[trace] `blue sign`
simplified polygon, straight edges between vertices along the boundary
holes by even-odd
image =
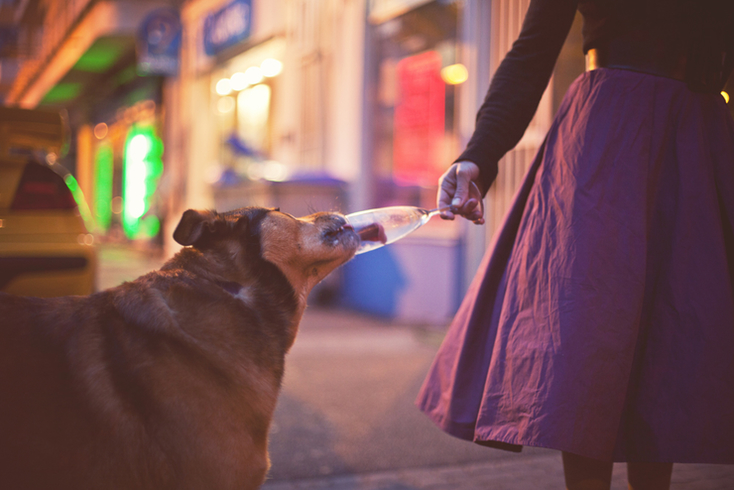
[[[250,36],[252,19],[252,0],[234,0],[218,11],[207,16],[204,23],[204,45],[206,54],[212,56],[229,47],[237,44],[245,40]]]
[[[179,66],[179,55],[181,46],[182,28],[178,11],[171,8],[163,7],[149,13],[140,25],[137,38],[138,63],[138,72],[142,75],[161,75],[174,76],[178,74]]]

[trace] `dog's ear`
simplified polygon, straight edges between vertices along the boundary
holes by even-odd
[[[189,209],[183,215],[173,234],[174,240],[183,246],[193,245],[202,238],[206,231],[214,231],[214,223],[217,217],[216,213],[212,211],[200,211]]]

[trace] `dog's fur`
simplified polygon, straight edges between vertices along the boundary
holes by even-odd
[[[45,299],[0,295],[0,489],[257,489],[264,480],[268,468],[267,435],[283,375],[285,354],[293,344],[309,290],[332,270],[352,257],[360,240],[341,215],[321,212],[301,219],[265,208],[245,208],[227,213],[185,211],[173,237],[185,247],[162,268],[121,286],[88,296]]]

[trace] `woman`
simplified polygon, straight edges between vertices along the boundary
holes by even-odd
[[[520,36],[496,72],[466,150],[440,179],[439,206],[454,205],[444,218],[460,215],[479,223],[483,220],[469,185],[473,181],[485,194],[497,174],[497,160],[517,143],[537,107],[577,8],[584,16],[584,50],[591,68],[572,84],[505,221],[471,285],[418,396],[417,404],[444,431],[487,446],[519,451],[524,444],[561,450],[568,489],[609,488],[613,461],[626,461],[631,489],[668,489],[673,462],[734,464],[734,125],[720,92],[732,68],[734,22],[732,1],[668,0],[531,0]]]

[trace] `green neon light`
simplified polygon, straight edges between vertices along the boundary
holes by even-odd
[[[76,179],[71,174],[67,174],[64,178],[65,183],[70,190],[77,204],[81,216],[86,226],[87,230],[91,231],[95,229],[95,226],[93,218],[82,191]]]
[[[142,219],[140,225],[141,235],[148,237],[153,237],[157,235],[160,229],[160,221],[157,217],[153,215],[149,215]]]
[[[151,126],[133,126],[129,132],[126,140],[123,166],[123,210],[122,219],[123,229],[128,238],[151,237],[150,232],[156,228],[151,225],[141,226],[141,221],[148,211],[161,174],[163,170],[162,156],[163,150],[162,140],[155,135],[155,129]]]
[[[95,154],[94,201],[93,205],[94,211],[94,215],[100,231],[105,232],[109,229],[112,214],[111,203],[113,195],[114,152],[110,144],[102,144],[97,149]]]
[[[46,93],[41,102],[43,104],[50,104],[68,101],[77,97],[81,91],[82,87],[82,83],[59,83]]]
[[[137,69],[134,65],[120,71],[119,73],[115,75],[114,79],[118,86],[126,83],[132,80],[136,77],[137,73]]]
[[[112,67],[117,61],[126,49],[130,48],[130,42],[118,37],[109,37],[105,38],[99,38],[83,55],[82,54],[74,65],[74,70],[95,73],[103,73]]]

